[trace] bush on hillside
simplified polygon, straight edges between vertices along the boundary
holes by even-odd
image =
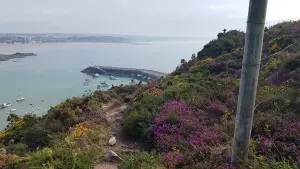
[[[240,47],[243,47],[244,41],[244,34],[243,32],[235,31],[234,30],[226,33],[222,36],[219,36],[218,39],[212,41],[205,45],[202,50],[198,52],[197,57],[199,59],[210,57],[212,58],[216,58],[217,56],[231,52],[232,49]]]

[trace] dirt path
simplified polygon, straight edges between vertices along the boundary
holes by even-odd
[[[127,107],[127,104],[123,104],[120,106],[116,107],[111,104],[103,106],[104,109],[106,113],[105,118],[109,125],[111,129],[111,131],[116,138],[117,142],[114,146],[109,146],[108,144],[105,148],[108,152],[108,150],[111,150],[117,153],[124,152],[137,152],[141,149],[140,148],[137,143],[127,140],[123,132],[122,133],[122,128],[121,123],[123,122],[124,118],[124,111]],[[96,169],[118,169],[119,163],[100,162],[93,168]]]

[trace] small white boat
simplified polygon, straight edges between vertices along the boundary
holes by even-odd
[[[94,73],[96,74],[91,75],[95,78],[99,77],[99,74],[98,73]]]
[[[18,102],[26,100],[24,99],[26,98],[22,97],[16,100]]]
[[[108,79],[113,80],[117,80],[119,79],[113,76],[109,76],[111,77]]]
[[[105,81],[101,82],[100,82],[99,86],[98,84],[97,87],[98,89],[102,88],[106,88],[110,86],[110,84],[109,84]]]
[[[101,84],[104,85],[102,84],[107,84],[107,82],[106,81],[103,81],[99,83]]]
[[[15,109],[11,109],[10,112],[15,112],[17,110]]]
[[[87,85],[92,82],[91,78],[88,78],[84,80],[86,81],[82,84]]]
[[[0,105],[0,108],[4,108],[11,107],[13,105],[9,103],[8,104],[4,103]]]

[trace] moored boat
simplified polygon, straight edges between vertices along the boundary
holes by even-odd
[[[4,103],[0,105],[0,108],[4,108],[11,107],[13,105],[9,103],[8,104]]]
[[[113,80],[117,80],[119,79],[113,76],[109,76],[111,77],[108,79]]]
[[[86,81],[82,84],[87,85],[92,82],[91,78],[88,78],[84,80]]]
[[[102,88],[106,88],[110,86],[110,84],[109,84],[105,81],[101,82],[100,82],[99,86],[98,84],[97,87],[98,89]]]
[[[99,77],[99,74],[98,73],[94,73],[96,74],[91,75],[95,78]]]
[[[26,100],[24,99],[26,98],[22,97],[16,100],[18,102]]]

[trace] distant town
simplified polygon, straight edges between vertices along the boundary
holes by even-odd
[[[199,37],[168,37],[150,36],[128,35],[108,35],[86,34],[75,34],[53,33],[36,34],[38,33],[27,34],[5,33],[0,33],[0,44],[29,44],[52,43],[70,43],[74,42],[101,43],[122,43],[141,44],[149,42],[162,41],[171,41],[194,40],[207,40],[207,38]]]
[[[100,42],[107,43],[129,43],[130,41],[126,39],[121,37],[109,36],[79,36],[55,35],[49,34],[51,35],[45,34],[0,34],[0,44],[29,44],[50,43],[59,43],[80,42],[87,42],[102,43]]]

